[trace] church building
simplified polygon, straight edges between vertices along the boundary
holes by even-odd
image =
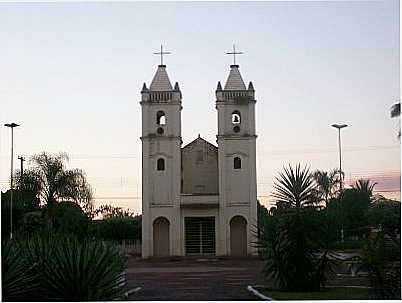
[[[149,87],[144,83],[141,93],[142,125],[142,257],[207,255],[226,256],[240,256],[255,255],[257,251],[254,245],[257,220],[256,165],[255,92],[251,81],[246,88],[239,70],[239,65],[232,64],[224,88],[219,81],[216,88],[217,131],[217,146],[199,137],[182,148],[181,125],[182,94],[177,81],[173,87],[166,72],[166,65],[160,64],[157,69],[156,73]]]

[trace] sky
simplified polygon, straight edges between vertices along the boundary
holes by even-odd
[[[358,178],[368,178],[379,183],[376,188],[381,194],[400,199],[400,142],[397,138],[400,120],[390,118],[390,106],[400,99],[400,64],[399,1],[245,2],[183,2],[17,3],[0,3],[0,124],[15,122],[22,125],[14,131],[14,166],[19,167],[18,155],[30,156],[44,151],[52,153],[63,151],[70,155],[68,168],[83,168],[94,191],[96,205],[109,203],[141,213],[141,122],[140,91],[144,82],[149,86],[160,59],[155,53],[162,43],[170,53],[164,59],[171,82],[178,81],[183,95],[182,126],[183,146],[199,135],[212,143],[216,141],[217,119],[214,97],[217,81],[226,82],[232,57],[226,54],[235,42],[237,50],[244,52],[237,59],[244,82],[252,81],[256,90],[257,172],[258,198],[264,203],[269,203],[274,179],[285,165],[301,163],[315,169],[331,170],[339,166],[337,131],[329,125],[344,122],[350,126],[342,130],[342,164],[348,185]],[[9,187],[11,131],[3,125],[0,129],[0,189],[4,191]]]

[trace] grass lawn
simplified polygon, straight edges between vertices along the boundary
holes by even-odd
[[[263,288],[258,288],[256,289],[266,296],[270,297],[275,300],[368,300],[373,298],[372,296],[371,289],[359,288],[355,288],[335,287],[333,288],[329,288],[323,289],[318,292],[289,292],[274,290]]]

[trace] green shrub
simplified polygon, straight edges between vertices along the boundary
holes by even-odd
[[[272,221],[266,225],[261,233],[259,245],[262,251],[263,257],[267,260],[264,270],[265,275],[272,278],[282,290],[297,291],[310,291],[319,290],[321,285],[325,283],[325,273],[329,265],[328,252],[321,254],[317,254],[320,246],[319,239],[320,226],[318,224],[316,211],[304,209],[297,210],[293,209],[289,209],[278,212],[267,221]]]
[[[41,211],[35,211],[31,212],[25,213],[23,217],[22,216],[20,231],[25,234],[27,235],[31,235],[39,231],[44,227],[45,223],[43,216]]]
[[[365,241],[366,240],[357,240],[345,239],[344,242],[338,241],[332,244],[331,247],[332,249],[343,250],[359,250],[363,248]]]
[[[276,200],[276,209],[271,212],[272,223],[265,224],[263,233],[260,232],[259,245],[263,256],[266,260],[264,271],[266,275],[271,277],[282,290],[297,291],[310,291],[319,290],[325,281],[325,274],[330,262],[327,249],[322,253],[320,249],[328,247],[325,238],[326,228],[323,228],[321,211],[319,211],[317,195],[314,187],[313,178],[307,167],[302,168],[299,164],[294,167],[290,166],[284,168],[284,172],[279,173],[279,177],[276,178],[272,195]],[[261,223],[270,222],[262,218]],[[260,211],[260,215],[267,214]]]
[[[387,199],[381,196],[377,197],[371,205],[369,209],[368,214],[369,221],[371,226],[382,229],[390,233],[400,232],[401,220],[401,202]]]
[[[34,193],[26,190],[22,190],[14,189],[13,192],[13,233],[15,233],[20,227],[22,219],[25,213],[39,210],[39,201]],[[10,208],[11,192],[9,189],[6,193],[1,193],[1,202],[2,214],[1,212],[2,237],[9,236],[10,230],[10,221],[11,213]]]
[[[32,298],[39,285],[38,280],[38,276],[36,265],[28,263],[26,256],[22,252],[19,245],[15,245],[15,243],[9,240],[2,243],[2,301],[23,301]]]
[[[55,211],[55,217],[53,227],[56,232],[66,234],[74,235],[81,238],[87,235],[89,220],[87,216],[78,204],[73,202],[65,201],[57,204]]]
[[[56,301],[91,301],[112,300],[121,298],[123,291],[121,283],[124,273],[125,264],[124,259],[117,247],[107,242],[86,240],[80,241],[75,237],[63,235],[56,235],[44,232],[29,238],[20,238],[6,244],[20,252],[20,262],[27,268],[32,268],[36,271],[35,283],[26,283],[23,287],[34,288],[34,292],[30,291],[30,296],[22,297],[21,300]],[[3,273],[3,295],[5,287],[4,281],[10,280],[10,270]],[[21,273],[22,279],[29,280],[31,276],[27,273]],[[22,266],[19,262],[10,266],[15,270]]]
[[[141,239],[141,222],[138,218],[134,217],[112,217],[106,219],[94,221],[92,223],[92,229],[91,233],[97,238],[101,239],[117,241],[119,242],[125,239]]]
[[[377,299],[401,299],[401,289],[400,252],[400,241],[384,232],[378,232],[377,234],[367,239],[362,252],[362,264],[361,268],[368,271],[371,284],[373,288]]]

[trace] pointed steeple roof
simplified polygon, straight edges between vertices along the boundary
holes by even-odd
[[[172,86],[167,73],[166,70],[166,65],[159,65],[156,73],[151,83],[149,90],[152,91],[170,91],[172,90]]]
[[[239,66],[237,65],[231,65],[230,68],[231,66],[230,72],[228,78],[224,87],[224,90],[246,90],[246,87],[239,71]]]
[[[147,92],[148,90],[147,86],[146,88],[146,84],[144,81],[142,91],[140,92]]]

